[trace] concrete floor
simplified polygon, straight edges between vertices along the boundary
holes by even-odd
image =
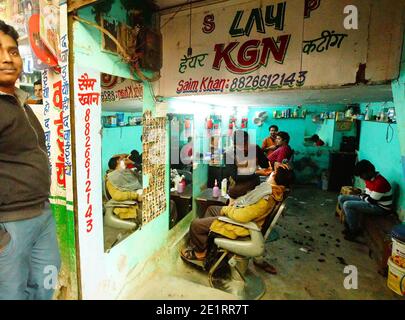
[[[266,292],[261,300],[293,299],[403,299],[386,287],[386,279],[377,272],[378,266],[366,245],[346,241],[341,233],[343,227],[334,214],[337,196],[335,193],[322,191],[313,187],[298,186],[293,188],[284,216],[280,218],[275,229],[279,239],[266,243],[266,259],[277,268],[278,275],[270,275],[261,270],[251,266],[264,280],[266,285]],[[119,299],[195,299],[199,300],[236,299],[236,297],[218,290],[210,288],[206,274],[184,263],[178,255],[178,250],[183,244],[183,239],[161,253],[158,260],[151,262],[156,264],[154,271],[142,279],[129,277],[128,284],[120,294]],[[356,267],[358,271],[358,288],[347,290],[343,285],[346,275],[343,268],[348,264]]]

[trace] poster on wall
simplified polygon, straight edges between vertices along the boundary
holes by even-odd
[[[77,218],[78,224],[78,237],[80,248],[80,261],[82,293],[83,300],[97,295],[97,291],[102,270],[104,249],[103,238],[103,223],[101,161],[101,96],[100,73],[96,71],[76,65],[74,71],[75,127],[76,165]]]
[[[142,225],[146,224],[165,212],[166,206],[165,172],[166,146],[166,117],[153,117],[151,111],[146,111],[143,116],[143,151],[142,155],[143,171],[143,175],[147,176],[148,184],[146,188],[144,188],[142,206]]]
[[[184,10],[173,16],[169,14],[161,16],[163,43],[163,68],[159,94],[163,96],[180,96],[185,95],[263,91],[300,88],[339,86],[356,83],[359,70],[363,64],[371,63],[371,68],[367,64],[367,73],[374,76],[369,82],[377,82],[394,78],[396,73],[376,73],[377,68],[385,68],[399,63],[399,57],[394,57],[389,53],[389,59],[381,51],[381,47],[393,46],[401,42],[400,27],[398,20],[399,15],[393,11],[393,21],[386,21],[389,14],[381,21],[377,11],[394,9],[388,5],[389,0],[383,0],[377,5],[372,5],[372,0],[301,0],[256,0],[250,1],[236,0],[192,9],[192,18],[190,22],[190,10]],[[344,23],[348,4],[354,6],[360,13],[356,22],[356,29],[347,27]],[[380,37],[377,25],[384,28],[392,37]],[[377,29],[372,34],[369,29]],[[331,68],[338,64],[339,68]]]
[[[40,35],[41,39],[46,46],[53,55],[60,61],[60,15],[59,0],[39,0],[40,14]]]

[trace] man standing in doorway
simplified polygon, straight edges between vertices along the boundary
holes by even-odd
[[[60,266],[60,258],[56,234],[56,226],[48,200],[50,187],[50,175],[49,164],[45,144],[45,137],[41,125],[28,105],[23,104],[28,95],[14,86],[22,70],[22,61],[18,48],[18,34],[15,29],[0,20],[0,176],[0,299],[51,299],[57,282],[57,277]]]
[[[274,125],[273,125],[269,127],[269,131],[270,135],[266,138],[263,141],[262,145],[262,149],[265,153],[267,157],[274,151],[277,149],[276,140],[278,129],[279,131],[278,126]]]

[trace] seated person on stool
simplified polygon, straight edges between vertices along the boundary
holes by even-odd
[[[381,175],[376,171],[374,165],[367,160],[362,160],[355,165],[355,175],[358,176],[365,181],[366,187],[363,194],[357,195],[340,195],[338,199],[339,204],[343,211],[345,216],[345,225],[346,229],[343,231],[346,240],[353,241],[361,234],[360,221],[360,217],[362,214],[367,215],[387,215],[391,213],[392,205],[392,189],[390,183]]]
[[[125,201],[129,200],[141,202],[142,200],[142,195],[138,193],[140,189],[142,192],[142,185],[132,170],[125,167],[132,162],[126,154],[113,156],[109,161],[108,165],[111,171],[107,174],[106,181],[106,188],[111,197],[115,201]],[[138,206],[137,205],[126,208],[114,208],[113,212],[118,215],[122,219],[132,219],[137,217]]]
[[[210,232],[232,239],[248,236],[250,232],[243,227],[223,222],[218,220],[218,216],[226,216],[238,222],[245,223],[253,221],[261,228],[267,216],[278,202],[283,200],[284,191],[286,186],[289,186],[291,179],[291,172],[286,166],[281,165],[267,180],[243,196],[236,199],[232,205],[224,206],[210,206],[207,210],[203,218],[197,218],[191,224],[189,233],[190,239],[189,246],[181,250],[181,256],[187,260],[198,260],[203,261],[206,256],[208,243],[208,239]]]
[[[230,184],[228,192],[229,196],[234,199],[244,195],[249,191],[254,189],[258,185],[260,184],[260,177],[255,173],[258,165],[263,168],[268,168],[269,163],[262,150],[259,146],[249,143],[249,137],[247,131],[239,130],[234,133],[233,142],[233,147],[225,153],[225,157],[227,168],[227,172],[230,172]]]
[[[292,156],[293,152],[289,145],[290,137],[288,133],[286,132],[281,131],[277,133],[276,142],[276,144],[278,148],[268,156],[268,160],[273,170],[275,170],[279,164],[283,163],[283,160],[286,159],[290,160]]]

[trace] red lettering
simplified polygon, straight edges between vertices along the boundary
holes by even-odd
[[[260,40],[248,40],[241,46],[238,55],[237,59],[239,64],[244,67],[249,67],[257,63],[259,54],[259,50],[257,49],[260,44]],[[252,51],[251,48],[255,48]]]
[[[225,44],[216,44],[214,48],[215,52],[215,57],[212,68],[219,71],[223,60],[224,61],[226,69],[232,73],[243,74],[252,72],[258,69],[262,66],[267,66],[271,53],[276,63],[283,64],[288,48],[291,36],[292,35],[281,35],[276,40],[273,38],[265,38],[261,40],[248,40],[241,45],[238,51],[236,58],[232,57],[232,51],[240,44],[237,42],[232,42],[225,47]],[[180,81],[178,91],[180,91],[184,83]],[[262,45],[262,49],[260,49],[260,42]],[[233,61],[237,60],[237,64]]]
[[[267,38],[263,39],[263,48],[262,55],[260,60],[260,64],[263,65],[267,65],[269,57],[270,52],[272,53],[274,58],[276,62],[282,64],[284,61],[287,51],[291,36],[292,35],[282,35],[277,38],[277,41],[274,40],[274,38]],[[276,44],[280,44],[279,46]]]
[[[230,66],[235,67],[233,62],[230,56],[231,51],[234,49],[238,46],[239,42],[231,42],[224,50],[224,44],[216,44],[214,49],[216,53],[213,64],[213,69],[218,70],[220,70],[222,60],[224,60],[227,68]]]

